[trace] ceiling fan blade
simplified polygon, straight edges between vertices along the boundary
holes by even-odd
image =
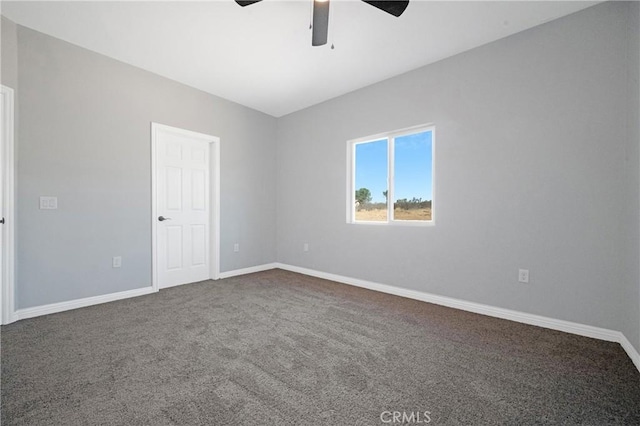
[[[260,0],[244,0],[246,1],[240,0],[235,0],[237,4],[238,4],[243,7],[246,6],[262,1]]]
[[[329,0],[324,1],[314,0],[313,7],[312,41],[312,46],[321,46],[327,44],[328,31],[329,9]]]
[[[399,17],[406,9],[409,3],[409,0],[403,1],[380,1],[362,0],[362,1],[375,7],[394,16]]]

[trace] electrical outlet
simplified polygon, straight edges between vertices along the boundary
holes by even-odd
[[[518,277],[518,281],[521,283],[528,283],[529,281],[529,270],[527,269],[519,269]]]
[[[303,251],[306,252],[310,251],[309,250],[309,245],[308,243],[304,243],[303,247]]]
[[[122,265],[122,257],[120,256],[114,256],[112,260],[112,267],[115,268],[120,268]]]
[[[240,250],[239,243],[235,243],[233,248],[234,252],[239,252]]]

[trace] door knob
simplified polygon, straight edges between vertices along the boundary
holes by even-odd
[[[159,216],[158,219],[160,221],[171,220],[171,218],[166,218],[162,216]]]

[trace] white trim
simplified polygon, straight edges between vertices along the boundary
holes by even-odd
[[[2,316],[0,320],[1,324],[8,324],[17,320],[15,316],[15,211],[15,175],[14,152],[14,90],[5,86],[0,86],[1,101],[3,105],[4,117],[0,118],[4,124],[3,128],[4,132],[2,136],[3,146],[2,158],[4,171],[2,192],[4,211],[0,213],[5,219],[3,234],[3,258],[1,284],[2,298]]]
[[[220,138],[216,142],[211,144],[210,157],[211,155],[210,166],[210,178],[211,182],[210,187],[211,212],[210,229],[211,233],[210,238],[211,264],[211,279],[218,280],[220,273],[220,233],[221,229],[220,220],[220,213],[221,209],[220,202],[221,187],[220,180],[221,173],[220,144]]]
[[[270,264],[265,264],[246,268],[222,272],[219,274],[219,278],[222,279],[228,278],[236,276],[249,274],[279,268],[280,264],[274,263],[268,263]]]
[[[15,320],[18,320],[51,314],[90,306],[149,294],[156,292],[152,286],[142,288],[103,295],[45,305],[30,308],[20,309],[15,312]]]
[[[521,312],[427,293],[368,281],[275,262],[256,266],[219,273],[219,278],[222,279],[274,269],[280,269],[354,286],[453,308],[499,318],[597,339],[619,343],[628,355],[636,367],[640,372],[640,355],[627,338],[621,332]],[[30,308],[22,309],[15,312],[14,321],[38,316],[45,315],[148,294],[158,292],[152,286],[133,290]]]
[[[640,372],[640,356],[628,340],[621,332],[532,314],[466,301],[388,285],[319,271],[280,263],[275,263],[277,268],[306,275],[381,292],[440,305],[489,316],[541,327],[597,339],[619,343],[627,353]]]
[[[619,342],[623,348],[627,353],[638,370],[640,371],[640,354],[633,346],[627,338],[620,332],[620,340]]]
[[[347,169],[346,196],[346,223],[351,224],[356,223],[355,218],[356,207],[355,204],[355,143],[348,142],[347,145],[346,161]]]
[[[155,123],[151,122],[151,195],[152,199],[151,208],[151,220],[152,228],[151,237],[152,259],[152,287],[154,291],[159,291],[159,288],[157,280],[157,254],[156,250],[157,242],[157,223],[156,218],[157,218],[156,195],[157,191],[156,172],[156,138],[157,140],[156,132],[157,128]]]
[[[210,270],[209,275],[210,279],[218,279],[220,275],[220,163],[220,141],[218,137],[152,122],[151,127],[151,170],[152,214],[151,218],[152,224],[152,287],[155,291],[159,291],[157,264],[157,242],[156,238],[157,228],[157,184],[156,179],[157,163],[156,148],[158,131],[163,131],[200,139],[210,143],[210,171],[209,175],[210,183]]]

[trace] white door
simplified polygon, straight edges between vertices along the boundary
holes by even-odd
[[[157,279],[158,287],[162,288],[205,280],[211,278],[210,267],[210,142],[187,132],[162,126],[155,129],[156,185],[156,228]]]

